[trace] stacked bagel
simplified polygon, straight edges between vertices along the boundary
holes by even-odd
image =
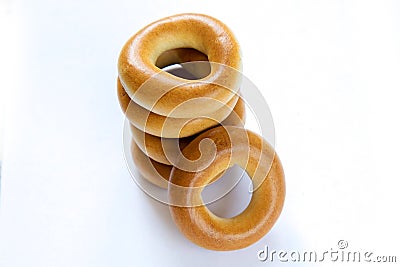
[[[232,32],[221,22],[209,16],[197,14],[181,14],[159,20],[145,27],[129,39],[123,47],[119,58],[117,88],[120,107],[129,121],[132,135],[131,151],[135,165],[143,177],[155,185],[168,189],[170,197],[176,203],[170,207],[171,213],[178,226],[188,238],[203,247],[218,250],[231,250],[247,246],[259,239],[266,233],[278,217],[283,204],[284,192],[283,172],[279,160],[271,146],[260,137],[244,129],[245,115],[245,104],[240,95],[241,77],[241,59],[239,45]],[[202,203],[199,193],[205,185],[219,178],[223,172],[234,164],[243,165],[243,169],[254,174],[253,184],[259,178],[259,186],[264,193],[275,196],[269,209],[259,210],[262,205],[256,205],[257,209],[252,211],[264,215],[258,218],[259,223],[266,225],[260,233],[246,235],[238,232],[235,238],[220,239],[189,224],[190,210],[195,209]],[[181,64],[182,70],[186,73],[185,77],[179,77],[162,69],[174,64]],[[201,149],[202,142],[207,139],[212,141],[214,145]],[[270,162],[270,168],[259,167],[258,161]],[[270,175],[272,168],[274,175],[267,184],[262,182]],[[189,194],[194,198],[186,203]],[[216,222],[208,218],[211,226]],[[193,186],[197,178],[200,184]],[[201,175],[205,175],[205,179],[200,179]],[[241,159],[247,157],[247,162]]]

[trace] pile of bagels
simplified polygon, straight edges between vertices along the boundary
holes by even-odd
[[[241,57],[239,45],[231,30],[220,21],[210,16],[199,14],[180,14],[158,20],[145,27],[130,38],[122,48],[118,62],[117,92],[121,108],[129,122],[132,138],[130,150],[133,161],[141,176],[156,186],[168,190],[169,208],[173,219],[180,231],[191,241],[202,247],[213,250],[234,250],[246,247],[256,242],[268,232],[279,217],[284,203],[285,193],[284,172],[280,161],[272,146],[260,136],[244,128],[246,105],[240,93],[242,76],[241,71]],[[221,218],[211,212],[203,202],[201,195],[203,188],[218,179],[233,165],[237,165],[247,172],[253,183],[252,198],[247,208],[237,216],[230,218]],[[180,63],[180,69],[167,70],[169,66]]]

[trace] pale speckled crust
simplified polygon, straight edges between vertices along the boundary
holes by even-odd
[[[243,128],[231,127],[216,127],[201,134],[183,149],[184,157],[194,159],[199,156],[198,146],[200,141],[209,137],[217,147],[217,157],[209,167],[202,171],[191,173],[173,168],[169,182],[182,186],[193,188],[206,185],[217,174],[235,164],[245,169],[251,178],[256,189],[248,206],[242,213],[232,218],[221,218],[213,214],[204,206],[189,207],[192,202],[201,201],[201,190],[196,189],[183,191],[185,195],[174,187],[169,187],[169,196],[171,203],[182,203],[183,206],[170,206],[170,212],[178,228],[187,238],[198,245],[211,250],[236,250],[249,246],[264,236],[271,228],[278,218],[282,210],[285,196],[285,185],[283,168],[280,161],[273,148],[259,136]],[[242,140],[246,134],[250,143],[230,143],[232,139]]]
[[[181,105],[179,112],[171,115],[178,118],[186,118],[197,117],[217,110],[220,106],[213,102],[200,102],[194,110],[192,105],[184,105],[187,101],[195,97],[207,97],[215,99],[223,103],[228,103],[239,89],[241,78],[241,61],[240,50],[237,40],[227,26],[218,20],[207,15],[195,14],[179,14],[159,20],[145,27],[129,39],[122,49],[118,61],[118,71],[121,81],[129,96],[141,106],[158,114],[168,116],[175,107]],[[181,84],[189,81],[161,71],[156,65],[157,58],[164,52],[175,48],[193,48],[205,54],[210,62],[214,62],[223,65],[212,67],[209,75],[205,78],[183,85]],[[148,90],[138,95],[136,90],[158,72],[160,76],[154,88],[176,88],[163,95],[155,104],[153,98],[154,91]]]
[[[177,148],[176,144],[180,143],[181,147],[186,145],[196,137],[192,136],[189,137],[176,139],[174,138],[164,138],[164,148],[160,137],[145,133],[137,128],[131,124],[131,130],[133,139],[141,150],[148,156],[152,159],[156,161],[164,164],[171,165],[170,161],[166,157],[164,149],[168,148],[173,149]],[[244,126],[245,120],[245,105],[243,99],[239,98],[232,112],[221,124],[225,126],[231,125],[232,126]],[[176,155],[179,153],[176,151],[170,151],[169,155]]]
[[[212,114],[207,114],[207,117],[201,118],[202,117],[190,118],[179,118],[165,117],[147,110],[130,99],[119,80],[118,78],[117,83],[117,90],[119,102],[122,110],[130,122],[142,131],[146,132],[152,135],[167,138],[178,138],[187,137],[201,132],[206,129],[217,125],[227,117],[233,109],[239,99],[239,95],[236,95],[230,99],[228,103],[222,109],[218,110]],[[227,114],[226,111],[230,111]]]

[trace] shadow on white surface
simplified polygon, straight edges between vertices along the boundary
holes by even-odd
[[[324,250],[342,238],[349,240],[351,245],[369,246],[387,255],[398,254],[399,218],[393,207],[399,202],[398,185],[398,159],[400,128],[398,122],[398,96],[400,65],[399,1],[261,1],[256,5],[241,1],[73,1],[0,1],[9,18],[4,24],[9,31],[2,40],[8,49],[1,49],[2,87],[12,97],[8,98],[6,148],[3,159],[0,231],[0,266],[10,267],[25,266],[57,267],[83,266],[275,266],[279,264],[258,261],[256,253],[266,245],[274,249],[309,249]],[[150,22],[168,15],[193,11],[212,15],[224,22],[234,31],[242,46],[244,70],[261,89],[273,112],[277,131],[277,149],[286,173],[287,195],[283,212],[274,227],[263,239],[246,249],[230,252],[207,251],[186,240],[176,228],[169,215],[168,207],[146,196],[131,180],[122,156],[121,135],[122,114],[119,109],[115,92],[116,64],[120,49],[128,37]],[[297,263],[281,265],[302,266]]]
[[[168,205],[160,202],[146,194],[141,194],[148,206],[148,212],[139,218],[143,224],[149,224],[150,227],[155,227],[153,234],[154,251],[164,248],[169,255],[168,258],[177,258],[173,266],[262,266],[265,264],[277,264],[276,256],[274,262],[263,262],[258,259],[258,251],[265,250],[266,246],[271,250],[304,250],[304,245],[301,241],[301,237],[292,223],[296,223],[290,217],[285,207],[281,216],[270,232],[260,240],[254,244],[241,250],[222,252],[207,250],[196,245],[184,237],[184,235],[178,230],[171,217],[169,210]],[[245,209],[251,199],[251,194],[248,192],[250,180],[247,175],[244,175],[233,189],[222,198],[206,206],[218,216],[229,218],[236,215]],[[223,192],[232,185],[225,181],[235,175],[242,175],[242,169],[238,167],[233,167],[230,171],[226,173],[217,181],[205,188],[205,195],[211,191]],[[158,259],[147,259],[149,266],[155,265]],[[296,266],[304,266],[300,263],[296,263]],[[138,187],[133,190],[142,190]]]

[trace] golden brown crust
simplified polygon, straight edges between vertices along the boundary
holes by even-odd
[[[240,49],[237,41],[232,32],[220,21],[209,16],[198,14],[181,14],[159,20],[145,27],[127,41],[120,54],[118,64],[118,70],[121,81],[129,96],[142,107],[164,116],[172,116],[178,118],[187,118],[196,117],[213,112],[220,108],[220,103],[227,104],[235,95],[239,88],[241,77],[241,64]],[[200,80],[190,81],[161,71],[156,65],[157,58],[164,52],[175,48],[193,48],[205,54],[210,62],[214,63],[208,76]],[[204,97],[218,100],[219,103],[199,100],[187,105],[188,100],[192,100],[194,96],[198,98]],[[143,88],[144,84],[157,74],[157,78],[149,87]],[[170,112],[180,105],[179,111]],[[194,103],[197,108],[192,109]]]
[[[117,83],[117,89],[118,97],[121,108],[125,115],[131,123],[142,131],[157,136],[167,138],[178,138],[187,137],[199,133],[208,128],[218,125],[220,121],[223,121],[231,113],[239,98],[238,94],[231,98],[227,104],[219,110],[211,114],[207,114],[203,117],[193,118],[178,118],[166,117],[149,111],[130,99],[119,80],[118,78]]]
[[[196,136],[190,136],[190,137],[175,139],[177,138],[165,138],[161,139],[160,137],[145,133],[137,128],[131,124],[131,130],[133,139],[141,150],[148,156],[152,159],[163,164],[172,165],[170,160],[168,160],[168,156],[173,157],[178,154],[178,143],[182,148],[187,145]],[[243,99],[240,97],[232,112],[221,124],[225,126],[244,126],[245,120],[245,105]],[[169,150],[166,152],[165,150]]]
[[[168,181],[169,177],[172,167],[171,165],[166,165],[155,161],[146,156],[136,144],[132,139],[131,148],[132,157],[136,167],[140,173],[145,179],[154,184],[162,188],[166,189],[168,186]]]
[[[168,188],[169,177],[172,170],[172,166],[155,161],[147,156],[137,145],[133,139],[131,145],[131,150],[132,158],[138,171],[146,180],[159,187],[164,189]],[[181,143],[181,150],[194,138],[188,138],[186,141]],[[222,172],[217,175],[214,179],[210,181],[210,184],[222,176],[226,172]]]
[[[195,158],[199,156],[198,146],[201,140],[208,138],[216,144],[217,156],[209,167],[199,172],[186,172],[179,169],[173,168],[170,178],[171,183],[188,188],[183,191],[173,186],[169,186],[169,198],[172,203],[180,203],[180,206],[170,206],[170,212],[177,226],[186,237],[198,245],[208,249],[217,250],[234,250],[246,247],[257,241],[267,233],[278,219],[284,203],[285,191],[284,172],[280,161],[273,148],[259,136],[249,131],[235,127],[217,127],[203,133],[194,140],[182,151],[186,158]],[[245,170],[252,179],[255,189],[248,207],[240,214],[232,218],[221,218],[211,213],[204,205],[196,206],[192,204],[202,203],[200,187],[207,185],[217,174],[233,165],[237,164]],[[244,142],[247,138],[248,143]]]
[[[163,188],[167,188],[171,214],[177,226],[188,239],[205,248],[215,250],[234,250],[249,246],[265,235],[275,223],[282,209],[285,195],[285,186],[284,175],[281,163],[273,148],[261,137],[243,128],[244,118],[244,102],[239,99],[239,89],[241,81],[241,62],[239,46],[231,31],[221,22],[209,16],[198,14],[181,14],[159,20],[145,27],[127,41],[120,54],[118,62],[118,97],[121,107],[132,126],[133,138],[131,148],[132,157],[139,172],[150,182]],[[246,209],[240,214],[232,218],[221,218],[210,212],[203,202],[201,192],[204,187],[221,177],[224,172],[235,164],[244,169],[252,179],[254,189],[251,201]],[[175,76],[160,69],[171,64],[193,61],[209,61],[207,62],[181,64],[184,69],[194,76],[197,80],[190,80]],[[171,162],[164,149],[161,137],[170,138],[167,142],[175,144],[172,155],[180,154],[180,157],[172,157],[177,161]],[[222,122],[222,126],[211,128]],[[242,127],[227,126],[240,124]]]

